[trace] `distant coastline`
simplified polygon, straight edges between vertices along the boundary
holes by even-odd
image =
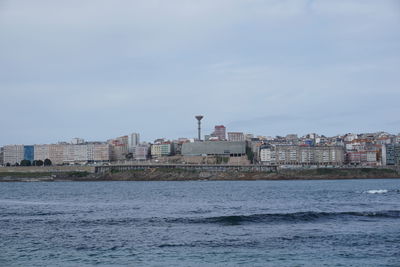
[[[193,170],[156,168],[143,170],[115,171],[104,173],[95,173],[88,167],[80,167],[64,169],[25,169],[22,167],[6,171],[4,168],[0,169],[0,182],[24,182],[47,181],[180,181],[203,180],[322,180],[345,179],[365,179],[400,178],[400,171],[397,169],[373,168],[327,168],[305,169],[286,169],[275,172],[235,171],[222,171],[218,172]]]

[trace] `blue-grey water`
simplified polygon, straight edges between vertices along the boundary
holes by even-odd
[[[93,265],[120,266],[234,266],[238,265],[251,266],[400,266],[400,179],[370,180],[290,181],[201,181],[179,182],[68,182],[0,183],[0,266],[89,266]]]

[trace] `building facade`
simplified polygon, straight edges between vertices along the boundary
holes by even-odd
[[[16,165],[20,164],[23,159],[24,161],[24,145],[7,145],[3,147],[3,164],[6,165]]]
[[[126,160],[126,158],[129,152],[129,136],[124,136],[113,139],[107,141],[111,146],[111,151],[110,160],[113,161],[119,161]]]
[[[238,142],[245,141],[245,137],[243,132],[228,132],[228,141],[234,142]]]
[[[139,145],[140,143],[140,134],[138,133],[132,133],[128,135],[128,152],[130,153],[134,153],[135,151],[134,152],[135,147]]]
[[[35,145],[34,148],[34,160],[40,160],[51,159],[52,164],[56,165],[69,164],[79,163],[96,162],[106,162],[110,161],[111,155],[111,145],[104,143],[88,143],[76,145],[63,143],[65,144],[57,144]]]
[[[386,145],[382,147],[382,165],[400,165],[400,144],[386,144]]]
[[[34,158],[34,146],[24,146],[24,160],[29,160],[27,161],[33,162]]]
[[[151,145],[151,156],[155,158],[160,157],[173,155],[173,143],[163,143],[161,144],[155,144]]]
[[[344,151],[342,147],[332,146],[311,147],[309,146],[285,145],[265,145],[260,148],[260,159],[262,163],[275,165],[342,165],[344,161]]]
[[[4,164],[4,148],[2,147],[0,147],[0,166],[3,166]]]
[[[202,142],[184,143],[182,146],[182,156],[200,156],[204,155],[221,156],[228,156],[235,157],[242,156],[246,154],[246,142],[236,142],[214,141],[206,141]]]
[[[214,127],[214,131],[212,135],[213,136],[217,137],[220,141],[226,140],[226,127],[222,125],[217,125]]]
[[[146,160],[148,156],[149,145],[142,145],[144,144],[136,146],[135,151],[135,152],[134,156],[135,160]]]

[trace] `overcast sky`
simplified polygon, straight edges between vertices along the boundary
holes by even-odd
[[[225,125],[228,131],[239,131],[272,136],[290,133],[304,134],[314,132],[330,136],[350,132],[386,131],[397,134],[400,130],[400,0],[203,0],[199,1],[183,0],[119,0],[99,1],[70,0],[60,1],[0,0],[0,145],[51,143],[79,136],[87,140],[103,140],[138,131],[144,140],[151,141],[157,138],[195,137],[198,131],[194,115],[203,114],[203,134],[210,133],[216,123]]]

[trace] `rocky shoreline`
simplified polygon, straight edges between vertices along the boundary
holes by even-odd
[[[166,169],[158,168],[156,169],[141,170],[118,172],[112,172],[101,174],[97,174],[86,172],[48,173],[0,173],[0,182],[26,182],[49,181],[183,181],[206,180],[322,180],[345,179],[361,179],[394,178],[400,178],[400,174],[398,170],[390,169],[373,168],[331,169],[326,168],[312,169],[281,170],[278,172],[250,172],[228,171],[222,172],[200,171],[191,171],[179,169]]]

